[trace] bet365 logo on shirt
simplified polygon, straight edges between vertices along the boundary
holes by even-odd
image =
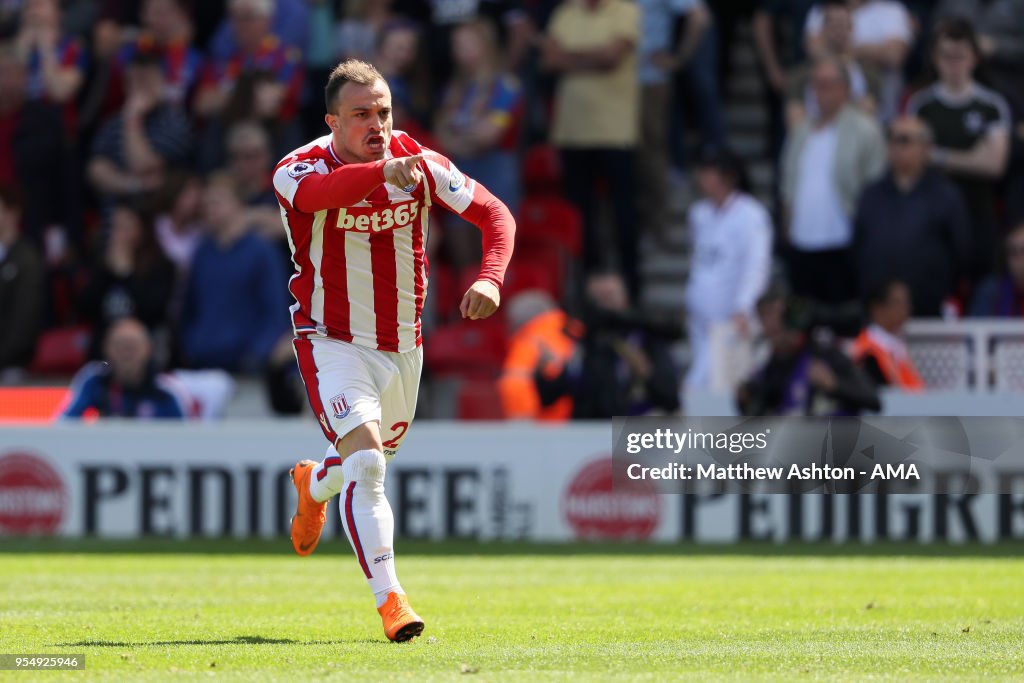
[[[415,220],[419,212],[419,202],[407,202],[382,209],[370,208],[345,208],[339,209],[336,227],[343,230],[354,230],[368,232],[379,232],[408,226]]]

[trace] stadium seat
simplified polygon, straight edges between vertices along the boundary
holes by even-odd
[[[508,301],[519,292],[537,289],[547,292],[557,301],[561,300],[564,288],[564,266],[559,254],[552,249],[528,248],[516,255],[507,273],[502,291],[503,297]]]
[[[88,326],[74,326],[47,330],[41,334],[37,343],[34,357],[29,369],[31,373],[42,375],[67,375],[75,373],[86,361],[91,331]]]
[[[499,314],[487,319],[473,321],[463,320],[435,329],[425,347],[424,354],[425,367],[435,375],[483,379],[496,377],[500,371],[507,351],[507,331],[504,318]]]
[[[539,243],[544,244],[557,244],[575,258],[580,254],[582,245],[582,219],[578,211],[571,203],[557,196],[527,196],[521,204],[517,226],[517,243],[526,245]]]
[[[505,418],[500,399],[494,381],[469,379],[460,382],[457,405],[457,415],[459,420],[501,420]]]
[[[561,161],[557,149],[549,145],[534,145],[527,149],[523,158],[522,171],[523,189],[528,194],[549,194],[557,196],[561,193],[562,175]]]
[[[445,263],[432,264],[430,270],[428,295],[430,308],[435,314],[437,320],[443,323],[449,320],[457,313],[461,297],[465,290],[459,290],[461,282],[458,274],[453,267]]]

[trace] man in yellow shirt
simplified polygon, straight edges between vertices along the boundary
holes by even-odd
[[[597,180],[605,181],[613,212],[616,235],[613,241],[618,258],[617,266],[626,279],[633,301],[638,300],[640,289],[637,255],[638,234],[634,198],[636,190],[633,179],[634,154],[639,140],[639,91],[636,56],[640,17],[636,4],[623,0],[565,0],[555,10],[543,43],[543,66],[558,76],[551,141],[561,150],[567,198],[581,211],[584,228],[584,268],[589,272],[607,268],[608,251],[596,233]]]

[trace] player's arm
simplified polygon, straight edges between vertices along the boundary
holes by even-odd
[[[321,210],[351,206],[361,201],[381,184],[388,182],[398,187],[418,184],[423,172],[416,167],[422,159],[421,154],[408,157],[357,164],[346,164],[330,172],[322,161],[295,161],[281,165],[274,174],[274,186],[279,196],[296,210],[305,213],[314,213]]]
[[[477,226],[482,231],[483,249],[483,259],[477,279],[464,296],[460,306],[460,312],[464,318],[477,319],[487,318],[495,312],[500,304],[500,288],[513,252],[515,229],[515,222],[507,206],[478,183],[474,183],[473,198],[468,208],[462,213],[462,217]]]
[[[464,318],[479,319],[487,318],[495,312],[500,304],[500,288],[513,251],[515,231],[515,222],[508,208],[484,187],[461,173],[450,160],[435,152],[427,150],[423,155],[423,164],[427,172],[427,189],[439,204],[477,226],[481,230],[483,243],[483,257],[480,271],[476,280],[466,293],[460,305],[460,310]]]

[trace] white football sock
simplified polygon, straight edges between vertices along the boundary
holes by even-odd
[[[349,455],[340,466],[344,476],[344,487],[339,507],[343,526],[359,562],[360,568],[377,600],[377,607],[383,604],[389,592],[402,592],[396,573],[393,545],[394,521],[392,509],[384,494],[384,479],[386,468],[386,459],[379,450],[362,450]]]
[[[310,480],[310,495],[318,502],[323,502],[340,493],[343,483],[342,460],[332,443],[327,449],[324,459],[313,470]]]

